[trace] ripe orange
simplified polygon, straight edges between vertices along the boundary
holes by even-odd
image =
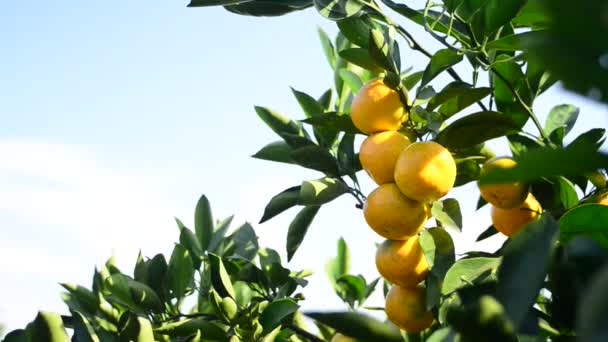
[[[363,168],[378,185],[393,182],[394,182],[394,168],[401,151],[410,144],[410,140],[404,135],[396,131],[387,131],[372,135],[365,139],[361,145],[359,157]]]
[[[402,194],[394,183],[382,184],[372,192],[368,197],[363,209],[365,219],[370,227],[377,233],[383,237],[392,240],[403,240],[416,235],[428,218],[427,207],[421,202],[415,201],[408,198]]]
[[[523,226],[532,221],[541,214],[542,208],[540,204],[530,192],[526,199],[519,207],[510,209],[503,209],[493,206],[491,210],[491,216],[493,224],[497,231],[498,231],[509,237],[515,235]]]
[[[398,159],[395,167],[394,176],[396,184],[404,195],[410,198],[418,201],[429,202],[439,199],[449,192],[453,187],[456,177],[456,165],[451,153],[445,148],[436,142],[429,141],[412,143],[402,151]]]
[[[428,272],[428,265],[419,242],[418,236],[413,236],[410,238],[402,241],[394,240],[387,240],[382,243],[377,250],[376,257],[376,265],[379,272],[385,279],[397,285],[408,287],[413,287],[425,279]]]
[[[425,288],[418,286],[410,288],[398,286],[393,286],[389,291],[386,297],[385,310],[388,319],[396,325],[408,333],[414,333],[419,332],[431,326],[434,320],[432,313],[426,309],[426,293]]]
[[[397,92],[384,84],[383,80],[380,77],[369,82],[361,88],[354,98],[351,105],[351,118],[354,125],[361,131],[368,134],[385,131],[396,131],[407,118],[407,114]]]
[[[510,182],[510,183],[479,185],[480,194],[486,201],[496,207],[504,209],[516,208],[521,205],[526,198],[528,193],[528,186],[520,182]],[[484,165],[481,171],[482,175],[493,169],[507,169],[512,168],[517,164],[511,157],[497,157],[487,161]]]

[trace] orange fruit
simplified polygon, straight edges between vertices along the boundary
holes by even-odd
[[[365,219],[370,227],[377,233],[386,239],[395,240],[403,240],[415,235],[419,232],[428,218],[427,207],[422,203],[408,198],[401,193],[395,183],[388,183],[379,186],[368,196],[363,209]]]
[[[395,182],[403,194],[408,197],[415,200],[425,202],[430,202],[439,199],[448,193],[452,188],[455,182],[456,176],[456,165],[451,153],[445,148],[436,142],[428,141],[426,142],[416,142],[411,144],[402,151],[396,163],[394,174]]]
[[[493,184],[483,185],[479,185],[480,194],[486,201],[496,207],[504,209],[516,208],[523,203],[527,196],[528,192],[528,186],[520,182],[512,182],[508,183]],[[517,164],[511,157],[497,157],[487,161],[483,166],[481,173],[482,175],[493,169],[507,169],[512,168]]]
[[[410,144],[410,140],[404,135],[396,131],[388,131],[377,133],[366,138],[361,145],[359,156],[361,164],[363,168],[378,185],[393,182],[394,182],[394,168],[401,151]]]
[[[369,134],[385,131],[396,131],[407,118],[407,114],[399,96],[398,92],[388,87],[380,78],[372,80],[362,87],[353,99],[351,106],[351,118],[354,125],[362,132]]]
[[[418,236],[413,236],[406,240],[387,240],[382,243],[377,250],[375,259],[377,268],[380,274],[387,280],[394,284],[406,287],[413,287],[425,279],[429,269],[427,262],[419,242]]]
[[[398,286],[393,286],[389,291],[386,297],[385,308],[385,312],[388,319],[400,328],[409,333],[417,333],[431,326],[434,320],[432,313],[426,309],[426,289],[420,286],[412,287],[411,288]]]
[[[493,206],[492,205],[491,214],[492,222],[497,231],[498,231],[509,237],[515,235],[521,228],[541,214],[542,208],[540,204],[530,192],[526,199],[519,207],[510,209],[503,209]]]

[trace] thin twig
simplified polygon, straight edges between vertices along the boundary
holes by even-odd
[[[538,119],[531,109],[525,102],[511,83],[499,72],[494,68],[489,69],[499,78],[505,83],[515,98],[518,103],[522,106],[537,128],[542,138],[546,142],[550,142],[543,128]]]
[[[286,327],[294,332],[298,335],[307,339],[313,342],[325,342],[324,340],[309,332],[299,327],[292,323],[287,325],[286,326]]]
[[[405,28],[398,24],[393,23],[390,19],[386,18],[388,24],[393,26],[405,39],[409,41],[410,48],[423,54],[429,58],[433,56],[430,52],[420,45]],[[446,71],[454,80],[462,82],[462,79],[452,67],[449,67]],[[482,102],[478,101],[477,104],[483,111],[487,111],[487,108]]]

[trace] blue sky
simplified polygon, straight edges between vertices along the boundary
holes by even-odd
[[[183,1],[136,0],[92,2],[25,0],[0,2],[0,40],[4,44],[0,60],[0,229],[0,322],[12,329],[25,325],[39,309],[65,311],[59,296],[59,281],[89,285],[94,264],[100,264],[114,252],[123,267],[129,270],[140,247],[146,255],[170,250],[177,237],[173,216],[192,222],[193,207],[202,192],[209,196],[217,218],[237,213],[236,222],[257,222],[269,197],[306,179],[319,178],[318,174],[293,167],[255,160],[248,157],[276,137],[255,115],[253,105],[268,106],[296,118],[303,118],[288,86],[318,95],[331,86],[332,77],[316,37],[317,24],[333,34],[336,27],[311,10],[281,18],[265,19],[236,16],[221,9],[188,9]],[[333,294],[322,268],[326,260],[334,255],[335,240],[343,235],[353,251],[353,273],[363,273],[369,278],[377,276],[373,262],[374,242],[382,241],[367,227],[352,198],[343,197],[322,210],[291,266],[312,268],[318,271],[305,291],[308,309],[344,308]],[[542,119],[554,104],[571,103],[581,107],[581,118],[573,133],[579,133],[591,126],[607,127],[606,108],[556,88],[544,95],[534,107]],[[262,244],[283,251],[286,228],[296,211],[292,210],[256,228]],[[456,235],[460,252],[470,246],[475,236],[489,224],[487,209],[474,213],[473,204],[464,203],[465,231]],[[423,69],[427,61],[402,46],[404,64]],[[476,201],[477,191],[473,184],[454,191],[453,196],[470,203]],[[506,153],[504,141],[491,142],[499,153]],[[363,189],[371,192],[373,184],[365,179]],[[481,248],[490,248],[500,242],[500,237]],[[438,47],[427,39],[420,40],[432,49]],[[440,88],[448,79],[438,78],[436,88]],[[371,304],[381,304],[376,296]]]

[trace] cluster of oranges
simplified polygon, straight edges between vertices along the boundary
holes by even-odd
[[[418,234],[430,216],[430,203],[446,195],[453,187],[456,176],[456,164],[450,152],[438,143],[430,141],[415,142],[399,131],[409,116],[401,99],[407,98],[385,84],[381,78],[369,82],[359,91],[353,100],[351,108],[351,117],[354,125],[361,131],[369,135],[361,145],[359,157],[362,167],[379,186],[369,194],[363,209],[366,222],[375,232],[386,239],[378,248],[376,255],[376,265],[380,274],[393,285],[386,296],[385,311],[389,320],[402,329],[411,333],[422,331],[431,325],[434,320],[432,313],[426,308],[426,289],[419,285],[427,276],[429,268],[419,242]]]
[[[368,135],[361,145],[359,156],[362,167],[379,186],[369,194],[363,208],[365,220],[375,232],[386,239],[377,249],[376,266],[380,274],[393,285],[386,296],[385,311],[389,320],[408,333],[420,332],[433,324],[434,319],[426,304],[426,289],[419,284],[428,276],[429,268],[420,244],[418,234],[430,216],[431,203],[443,197],[453,188],[457,173],[455,160],[447,149],[433,141],[417,141],[400,131],[409,114],[402,101],[408,101],[406,91],[402,94],[386,85],[382,79],[375,79],[366,84],[356,95],[351,106],[351,119],[357,128]],[[498,231],[508,236],[514,235],[526,224],[538,216],[543,209],[525,184],[514,182],[501,184],[479,185],[481,196],[492,205],[491,215],[493,224]],[[495,168],[512,168],[516,162],[510,157],[499,157],[487,161],[482,168],[482,173]],[[333,341],[352,341],[347,337],[337,334]]]
[[[542,211],[542,207],[535,197],[528,190],[528,186],[520,182],[507,183],[487,185],[479,185],[481,195],[486,201],[492,205],[491,212],[492,222],[496,230],[507,236],[512,236],[518,232],[528,223],[535,219]],[[511,157],[497,157],[486,162],[482,169],[482,174],[487,172],[492,169],[505,169],[512,168],[517,164]]]

